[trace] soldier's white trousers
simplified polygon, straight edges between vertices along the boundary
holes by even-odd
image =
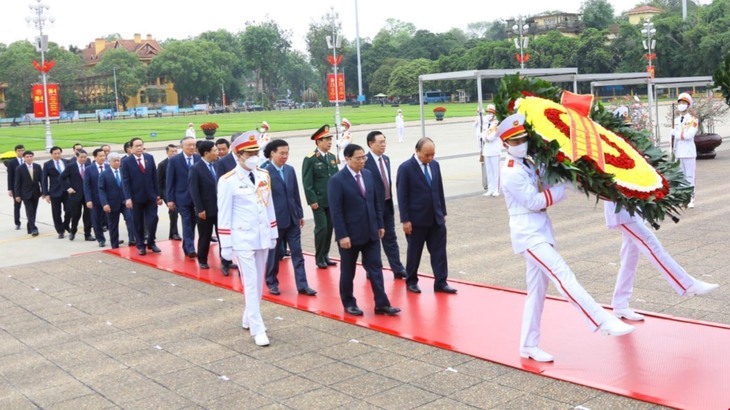
[[[499,179],[500,173],[500,156],[498,155],[496,156],[485,156],[483,165],[485,169],[487,177],[487,181],[488,185],[487,192],[492,193],[500,193],[500,183]]]
[[[684,174],[685,177],[691,186],[696,187],[695,183],[696,169],[696,158],[679,158],[680,168]],[[692,200],[696,199],[695,198],[695,191],[693,191],[692,196]]]
[[[539,346],[541,318],[548,284],[551,280],[562,296],[568,300],[579,312],[593,331],[597,330],[604,321],[610,318],[609,314],[599,305],[595,301],[578,282],[575,275],[554,247],[547,243],[542,243],[531,248],[522,253],[527,262],[526,276],[527,286],[527,295],[524,308],[520,348]]]
[[[264,279],[269,250],[264,248],[263,250],[245,251],[235,250],[236,258],[243,285],[244,291],[245,302],[242,319],[242,326],[248,325],[252,336],[265,332],[266,328],[263,321],[260,310],[260,302],[262,298]]]
[[[694,278],[687,273],[668,253],[663,247],[661,243],[648,226],[641,222],[631,222],[617,226],[622,234],[622,244],[620,252],[621,264],[614,291],[612,305],[613,309],[623,309],[629,307],[629,301],[632,295],[635,276],[638,265],[639,254],[643,254],[656,268],[679,295],[684,295],[688,287],[694,282]]]

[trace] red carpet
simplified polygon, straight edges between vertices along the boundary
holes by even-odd
[[[726,409],[730,407],[730,326],[650,314],[632,335],[617,338],[591,333],[573,307],[561,299],[549,299],[544,309],[541,347],[556,357],[553,364],[542,364],[519,358],[518,348],[524,292],[450,280],[459,291],[458,295],[433,294],[431,277],[421,277],[419,284],[424,293],[418,295],[406,292],[404,280],[394,281],[390,271],[384,271],[386,290],[392,305],[403,309],[399,317],[374,316],[372,295],[363,270],[358,272],[355,288],[359,306],[366,314],[358,318],[344,315],[338,292],[339,266],[325,270],[317,269],[311,255],[305,255],[309,284],[320,293],[315,297],[297,295],[288,258],[283,261],[279,275],[281,296],[273,296],[264,291],[266,300],[431,345],[562,380],[665,406],[693,409]],[[237,275],[233,274],[228,278],[222,277],[216,258],[211,258],[211,270],[198,270],[197,262],[184,258],[179,242],[159,242],[162,253],[138,256],[135,248],[124,247],[106,252],[180,275],[240,292],[241,285]]]

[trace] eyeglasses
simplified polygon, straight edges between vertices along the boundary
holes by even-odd
[[[362,155],[364,156],[350,157],[352,160],[359,161],[366,161],[368,159],[367,155]]]

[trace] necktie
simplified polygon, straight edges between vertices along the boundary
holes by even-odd
[[[99,173],[100,175],[103,173],[103,169],[104,171],[103,165],[99,165]]]
[[[385,170],[384,163],[382,156],[379,159],[379,165],[381,176],[382,179],[385,187],[385,200],[390,200],[391,198],[391,190],[390,186],[388,182],[387,175]]]
[[[55,161],[56,165],[56,168],[60,174],[62,171],[60,164],[60,161],[57,160]]]
[[[142,173],[145,173],[145,168],[142,162],[141,158],[137,158],[138,164],[139,167]]]
[[[121,182],[118,170],[115,170],[115,178],[118,186],[121,186]]]
[[[366,197],[366,192],[364,187],[361,183],[360,173],[359,175],[359,173],[355,175],[356,181],[360,190],[362,196],[365,197]]]
[[[432,179],[427,164],[423,164],[424,168],[425,178],[429,186],[431,186],[432,183]]]
[[[255,178],[252,171],[251,173],[250,171],[249,176],[251,183],[255,185]]]
[[[217,179],[215,171],[213,165],[213,163],[208,163],[208,166],[211,173],[215,181],[216,178]]]
[[[680,123],[683,123],[684,116],[681,116],[680,119]]]
[[[192,165],[192,157],[187,157],[187,163],[188,167],[191,167]]]
[[[85,167],[83,165],[79,165],[80,174],[82,179],[84,179]]]
[[[29,166],[28,164],[29,174],[30,172],[31,181],[33,178],[33,167],[31,163]]]
[[[286,183],[286,181],[284,173],[283,168],[280,168],[278,171],[281,178],[284,183],[285,185]]]

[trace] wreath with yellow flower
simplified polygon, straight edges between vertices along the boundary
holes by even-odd
[[[647,132],[636,131],[620,119],[614,117],[600,102],[593,106],[593,97],[567,93],[544,80],[514,76],[503,77],[495,100],[498,118],[502,119],[516,112],[526,116],[525,126],[530,138],[530,153],[535,161],[545,169],[545,175],[549,183],[567,182],[576,186],[588,196],[595,194],[596,200],[603,199],[615,202],[618,210],[624,208],[631,214],[638,214],[656,227],[668,215],[676,222],[678,212],[689,203],[693,188],[686,181],[676,162],[670,162],[666,154],[652,144]]]

